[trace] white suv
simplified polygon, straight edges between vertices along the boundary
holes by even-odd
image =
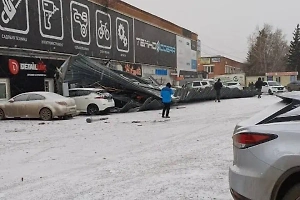
[[[262,91],[264,93],[269,93],[271,95],[275,93],[284,92],[286,92],[286,90],[284,86],[283,86],[279,83],[275,81],[265,81],[263,82]]]
[[[191,88],[196,88],[194,89],[203,88],[201,89],[208,87],[212,87],[211,83],[208,81],[195,81],[191,82],[188,82],[187,85],[186,83],[184,87]]]
[[[238,82],[232,81],[234,82],[225,82],[224,85],[225,87],[230,88],[236,88],[240,90],[243,90],[243,86]]]
[[[105,113],[109,112],[111,108],[115,107],[115,103],[113,99],[111,94],[107,93],[104,89],[94,88],[74,88],[69,90],[69,97],[73,98],[76,102],[77,110],[82,113],[86,113],[89,115],[93,115],[101,113],[99,112],[103,112]]]

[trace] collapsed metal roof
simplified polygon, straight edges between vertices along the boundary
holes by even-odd
[[[58,82],[60,83],[58,87],[59,93],[63,94],[62,89],[62,83],[68,83],[69,87],[101,87],[112,93],[115,99],[120,99],[124,102],[120,107],[132,100],[138,103],[143,104],[146,100],[150,98],[153,100],[161,100],[159,88],[147,83],[146,81],[141,78],[137,77],[126,72],[115,70],[108,67],[83,55],[78,55],[69,57],[64,63],[58,71],[57,78]]]

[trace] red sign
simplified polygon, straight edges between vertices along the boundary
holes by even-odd
[[[15,75],[19,73],[20,69],[19,63],[15,60],[13,59],[9,59],[9,70],[11,73],[11,74]]]

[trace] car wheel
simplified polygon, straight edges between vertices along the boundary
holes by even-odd
[[[99,113],[99,109],[97,105],[93,104],[92,104],[88,106],[87,109],[87,114],[90,115],[95,115]]]
[[[0,111],[0,120],[6,119],[5,118],[5,114],[3,110],[1,108]]]
[[[290,93],[292,90],[289,86],[287,89]]]
[[[269,89],[268,92],[270,95],[273,95],[273,91],[272,93],[271,89]]]
[[[48,108],[43,108],[42,110],[41,108],[40,114],[40,118],[45,121],[48,121],[52,119],[52,111]]]
[[[289,190],[288,191],[283,198],[283,200],[300,200],[300,183],[298,183]]]

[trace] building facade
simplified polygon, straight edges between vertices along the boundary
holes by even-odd
[[[281,85],[286,86],[290,83],[297,80],[298,72],[268,72],[270,73],[265,73],[265,75],[263,76],[247,76],[246,78],[246,82],[248,86],[251,82],[255,83],[259,77],[264,81],[276,81],[280,83]]]
[[[154,76],[162,82],[176,81],[181,70],[197,71],[197,34],[121,1],[111,0],[53,0],[49,1],[41,0],[25,0],[20,2],[15,13],[8,18],[2,17],[0,21],[0,93],[7,98],[22,92],[41,90],[55,91],[54,73],[70,55],[82,54],[101,62],[110,60],[115,67],[139,76]],[[0,5],[6,13],[7,5],[2,1]]]
[[[201,57],[198,63],[198,71],[204,71],[208,73],[208,78],[213,78],[218,75],[233,74],[238,74],[242,72],[243,65],[244,64],[237,61],[230,59],[226,57],[220,56],[217,56],[213,57]]]

